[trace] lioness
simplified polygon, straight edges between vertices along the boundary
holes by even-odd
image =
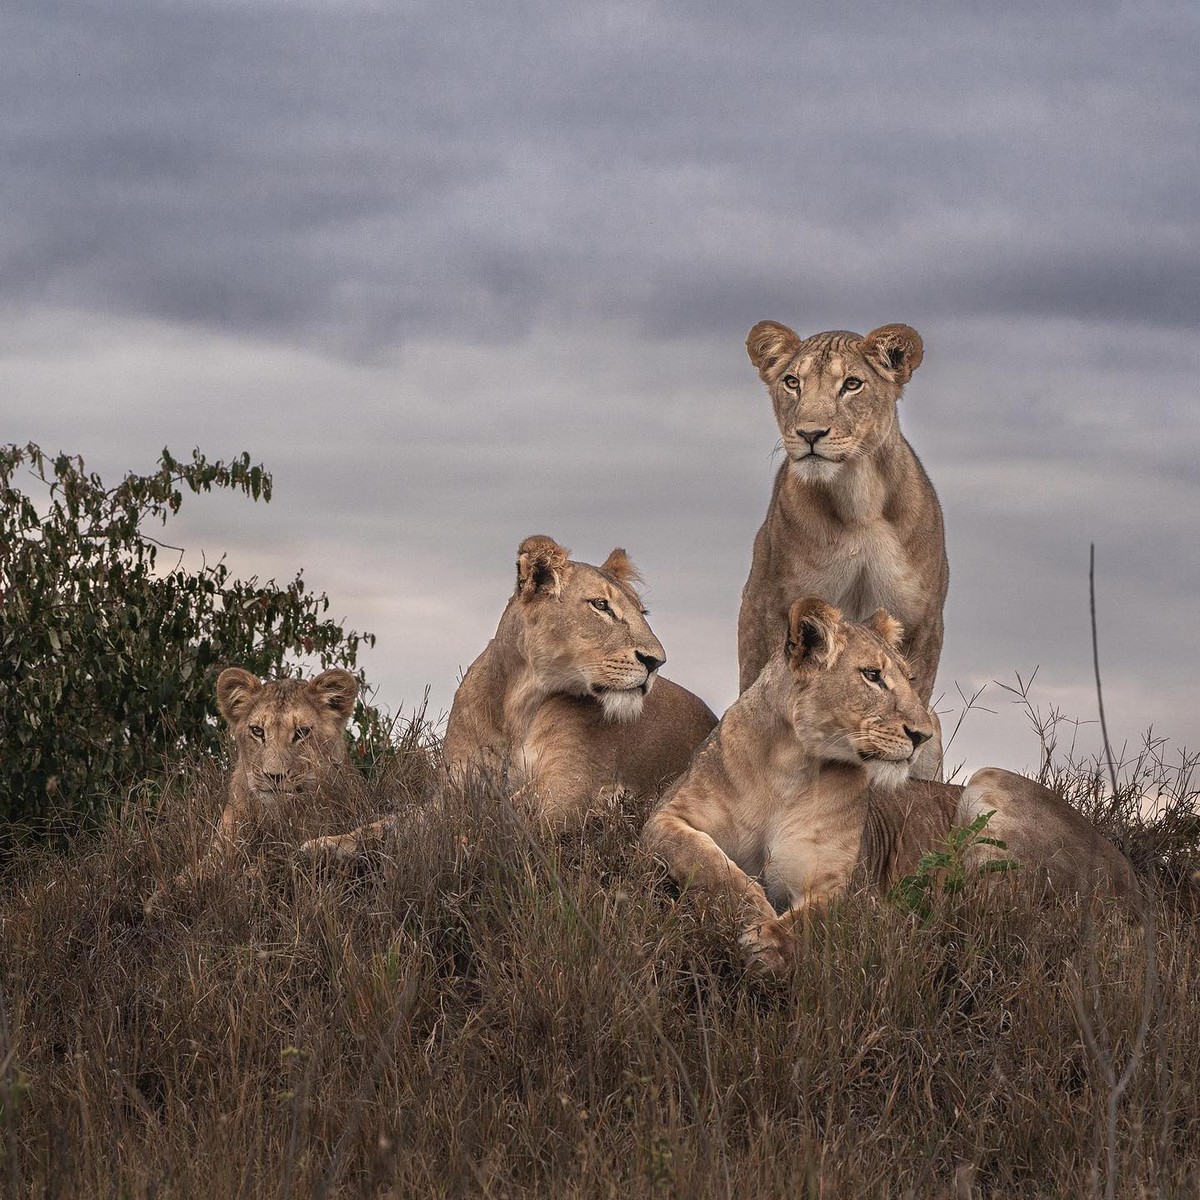
[[[863,620],[880,607],[894,614],[906,628],[904,652],[913,668],[917,693],[928,704],[932,693],[943,640],[943,609],[949,578],[941,508],[929,479],[898,425],[897,404],[903,387],[923,360],[923,342],[915,330],[903,324],[884,325],[865,337],[845,331],[825,332],[803,339],[784,325],[764,320],[753,327],[746,341],[748,355],[769,390],[787,458],[778,473],[766,517],[755,540],[751,570],[743,590],[738,629],[740,692],[750,687],[773,652],[786,626],[788,607],[797,596],[814,595],[840,607],[853,620]],[[918,776],[940,776],[940,730],[917,763]]]
[[[782,643],[751,688],[740,696],[647,823],[642,844],[665,860],[673,879],[707,891],[735,896],[741,910],[739,942],[752,970],[776,971],[788,960],[791,924],[806,907],[835,897],[847,887],[857,867],[876,885],[886,887],[914,871],[920,855],[944,839],[951,825],[993,810],[986,833],[1007,842],[1007,852],[981,845],[968,852],[969,866],[1000,853],[1010,855],[1020,863],[1020,875],[1054,892],[1127,896],[1134,885],[1128,860],[1058,795],[1026,778],[996,769],[978,771],[965,787],[908,779],[916,753],[934,734],[929,711],[909,682],[909,666],[899,652],[902,626],[882,610],[864,624],[852,623],[825,601],[809,598],[793,603]]]
[[[335,668],[324,671],[311,680],[283,679],[265,683],[243,668],[231,667],[220,672],[216,687],[217,708],[233,736],[235,751],[227,799],[210,848],[198,862],[184,869],[173,881],[176,886],[199,883],[228,869],[250,824],[286,797],[315,794],[330,772],[346,761],[345,731],[353,712],[359,683],[349,671]],[[170,890],[164,887],[147,901],[147,912],[159,906]]]
[[[471,665],[454,697],[443,747],[444,782],[454,783],[479,770],[516,788],[515,800],[554,829],[577,827],[614,788],[653,797],[686,766],[691,754],[716,724],[716,717],[697,696],[657,674],[666,654],[650,628],[634,582],[639,578],[624,549],[615,549],[599,567],[570,559],[569,551],[547,536],[530,536],[518,548],[516,586],[491,641]],[[400,818],[391,816],[342,836],[314,839],[302,848],[307,852],[351,856],[386,834]]]

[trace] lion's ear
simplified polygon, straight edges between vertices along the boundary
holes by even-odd
[[[540,593],[548,593],[556,596],[560,594],[568,565],[570,552],[552,539],[543,535],[534,535],[525,539],[519,547],[517,562],[517,592],[522,598],[527,600]]]
[[[771,321],[760,321],[752,328],[746,340],[746,348],[751,361],[765,383],[772,384],[799,348],[801,340],[796,333],[784,325]]]
[[[599,569],[612,575],[622,583],[630,585],[640,582],[641,578],[637,570],[624,549],[619,547],[613,549]]]
[[[872,331],[862,342],[862,353],[886,376],[894,378],[900,385],[906,384],[923,360],[923,342],[916,330],[905,324],[889,324]]]
[[[359,685],[355,676],[348,671],[340,668],[332,668],[323,672],[310,681],[307,685],[317,704],[334,712],[343,726],[348,723],[353,712],[358,693]]]
[[[789,612],[785,654],[793,670],[797,671],[808,667],[825,668],[833,665],[845,644],[842,612],[819,598],[809,597],[794,602]]]
[[[879,608],[872,615],[866,623],[867,627],[873,631],[891,649],[899,650],[904,634],[904,626],[884,608]]]
[[[243,668],[231,667],[222,671],[218,677],[216,688],[216,695],[218,711],[227,723],[232,724],[243,715],[263,685],[258,677]]]

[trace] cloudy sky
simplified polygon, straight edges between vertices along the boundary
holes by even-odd
[[[770,317],[805,333],[905,321],[923,334],[927,354],[902,403],[902,426],[933,477],[946,512],[952,578],[939,687],[944,722],[953,727],[963,692],[989,685],[950,749],[951,760],[1025,767],[1038,758],[1025,718],[996,684],[1037,672],[1033,702],[1083,722],[1095,720],[1087,597],[1088,543],[1097,543],[1101,649],[1110,726],[1132,746],[1151,724],[1171,748],[1199,747],[1200,328],[1200,7],[1187,3],[823,3],[429,3],[151,2],[77,6],[40,1],[7,6],[0,62],[0,389],[4,438],[77,453],[105,475],[152,468],[162,446],[227,458],[246,449],[275,474],[269,507],[227,497],[189,499],[170,537],[260,577],[304,571],[350,625],[379,634],[365,665],[385,707],[408,710],[429,685],[434,712],[447,710],[458,675],[486,643],[510,589],[517,542],[545,531],[593,562],[623,544],[641,568],[671,674],[721,710],[736,695],[736,608],[778,460],[769,402],[742,349],[750,325]]]

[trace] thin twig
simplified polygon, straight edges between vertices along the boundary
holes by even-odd
[[[1136,1035],[1123,1070],[1118,1074],[1105,1029],[1094,1019],[1095,1011],[1089,1012],[1084,1000],[1082,979],[1079,992],[1072,1000],[1086,1046],[1109,1087],[1106,1120],[1106,1163],[1105,1200],[1115,1200],[1117,1164],[1117,1120],[1120,1101],[1131,1081],[1144,1051],[1151,1018],[1161,1007],[1157,976],[1155,934],[1153,914],[1143,889],[1135,887],[1134,898],[1144,935],[1146,960],[1141,1014]],[[1094,666],[1103,748],[1111,779],[1114,803],[1118,792],[1118,782],[1105,720],[1098,650],[1098,627],[1095,599],[1095,544],[1091,543],[1089,562],[1089,598]],[[1081,934],[1085,940],[1090,921],[1091,897],[1087,897],[1081,921]],[[1093,960],[1089,974],[1094,972],[1095,964]]]
[[[1095,594],[1095,544],[1091,542],[1089,556],[1089,597],[1094,670],[1103,746],[1110,775],[1114,799],[1118,790],[1117,777],[1108,734],[1102,690],[1098,651],[1098,630]]]

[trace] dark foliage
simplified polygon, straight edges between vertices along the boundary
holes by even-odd
[[[373,635],[348,632],[328,617],[329,599],[309,591],[300,573],[285,585],[233,578],[223,560],[191,570],[146,530],[179,511],[184,494],[230,489],[257,501],[270,499],[271,477],[245,454],[225,464],[194,452],[191,462],[179,462],[165,449],[156,471],[107,486],[75,456],[49,457],[33,445],[0,447],[0,727],[4,744],[0,773],[0,821],[79,814],[115,781],[152,776],[162,768],[164,757],[185,749],[217,753],[222,741],[212,710],[213,680],[218,668],[236,663],[265,676],[288,673],[298,655],[353,669],[360,644],[373,644]],[[381,740],[377,718],[359,705],[359,729],[373,746]],[[22,491],[17,474],[23,467],[29,482]]]

